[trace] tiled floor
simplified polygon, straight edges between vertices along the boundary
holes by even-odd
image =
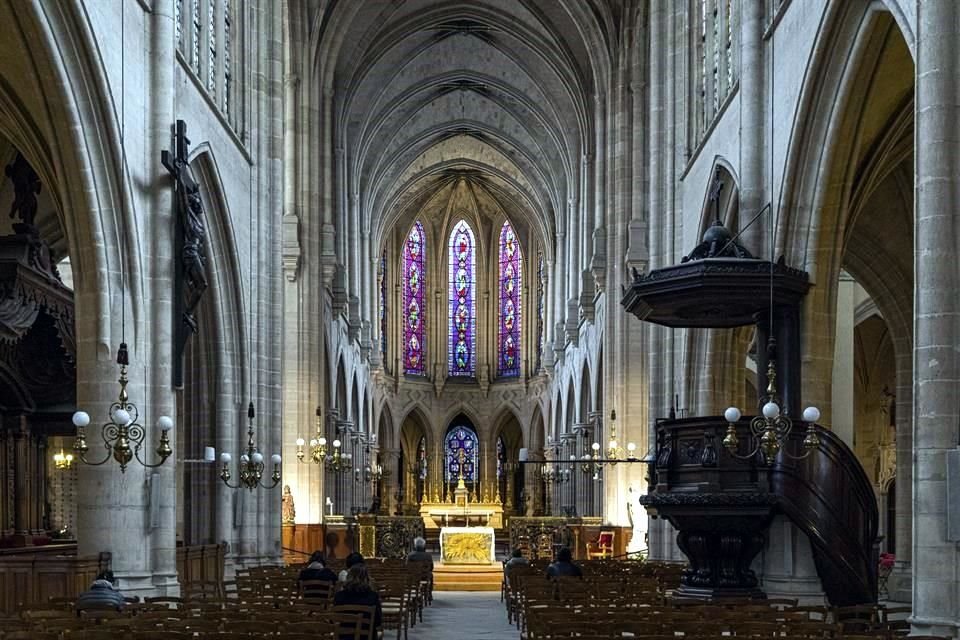
[[[433,604],[424,611],[424,621],[409,630],[409,640],[467,640],[518,639],[520,634],[515,627],[507,624],[506,613],[498,592],[435,592]],[[386,640],[393,640],[395,632],[389,632],[386,636]]]

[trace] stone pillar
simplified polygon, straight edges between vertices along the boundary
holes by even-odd
[[[916,156],[914,257],[915,270],[914,378],[913,481],[913,634],[956,636],[960,610],[958,583],[960,560],[956,541],[947,538],[946,453],[957,448],[960,399],[956,386],[960,375],[956,349],[960,311],[958,304],[957,233],[956,212],[960,206],[956,123],[960,120],[960,108],[956,99],[958,74],[957,43],[960,38],[957,22],[959,6],[952,0],[934,0],[918,3],[916,86]]]
[[[855,282],[851,276],[845,272],[841,272],[837,292],[836,325],[832,382],[832,421],[831,428],[852,450],[854,439],[854,361],[855,357],[854,344]]]
[[[756,216],[763,206],[764,196],[764,158],[770,157],[764,152],[764,79],[765,71],[763,42],[765,2],[745,2],[741,4],[740,63],[740,154],[741,178],[738,228],[742,231],[741,242],[754,256],[764,257],[766,221],[772,219],[771,214],[766,213],[758,218],[744,231],[745,226]]]

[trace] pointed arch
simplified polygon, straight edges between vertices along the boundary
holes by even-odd
[[[449,375],[457,377],[472,377],[476,375],[476,270],[476,236],[470,224],[464,219],[460,219],[453,227],[449,239],[449,314],[448,369]]]

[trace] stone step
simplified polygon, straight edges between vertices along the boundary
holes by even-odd
[[[502,574],[502,564],[498,563],[487,565],[446,565],[439,563],[434,566],[434,591],[482,591],[497,592],[501,590]]]

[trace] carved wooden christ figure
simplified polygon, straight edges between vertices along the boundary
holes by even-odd
[[[208,285],[205,272],[206,254],[206,232],[203,205],[199,187],[188,161],[189,140],[186,136],[186,126],[184,121],[178,120],[176,124],[176,138],[175,155],[167,151],[162,152],[161,161],[174,178],[176,191],[177,230],[175,236],[175,255],[177,259],[175,270],[175,306],[176,338],[174,346],[174,386],[182,387],[182,360],[186,342],[190,334],[197,332],[196,310]]]

